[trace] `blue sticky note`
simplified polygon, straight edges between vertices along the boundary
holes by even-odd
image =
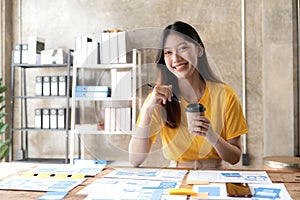
[[[142,176],[151,177],[155,177],[156,176],[156,172],[142,172],[138,173],[138,176]]]
[[[174,188],[176,187],[177,183],[178,182],[161,182],[159,186],[159,188],[163,189]]]
[[[141,200],[161,200],[161,198],[163,194],[163,189],[148,187],[143,187],[141,191],[140,195],[138,199]]]
[[[208,196],[220,196],[220,188],[218,187],[199,187],[198,193],[199,191],[199,193],[206,192],[208,193]]]
[[[222,176],[229,177],[241,177],[240,173],[221,173]]]
[[[260,187],[258,188],[254,188],[254,197],[263,198],[268,198],[272,199],[279,198],[279,194],[281,190],[277,188],[268,188]]]
[[[60,200],[62,199],[66,196],[68,192],[60,192],[50,191],[46,193],[43,196],[38,199],[39,200],[47,200],[51,199],[52,200]]]

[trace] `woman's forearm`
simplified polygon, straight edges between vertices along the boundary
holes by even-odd
[[[132,137],[129,144],[129,160],[131,164],[135,167],[137,167],[143,163],[147,156],[149,152],[151,147],[150,142],[148,138],[144,138]]]
[[[149,111],[151,109],[147,109],[141,117],[141,119],[139,125],[133,134],[129,144],[129,160],[131,164],[135,167],[138,167],[146,158],[151,148],[151,143],[149,137],[150,133],[150,129],[149,125],[151,121],[150,115],[151,115]]]
[[[228,141],[224,140],[221,136],[215,144],[214,147],[221,158],[223,160],[228,162],[233,165],[239,162],[241,154],[240,143],[240,137],[235,138]]]

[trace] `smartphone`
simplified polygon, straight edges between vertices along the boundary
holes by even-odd
[[[227,196],[232,197],[252,197],[252,194],[249,185],[246,183],[235,183],[227,182],[226,184]]]

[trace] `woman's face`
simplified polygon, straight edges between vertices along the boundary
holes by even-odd
[[[197,46],[193,43],[186,40],[182,37],[177,34],[172,34],[168,35],[165,41],[164,48],[163,53],[164,51],[164,59],[167,66],[170,71],[178,78],[183,78],[187,79],[192,76],[193,73],[198,73],[196,68],[197,64],[198,57],[202,55],[202,48]]]

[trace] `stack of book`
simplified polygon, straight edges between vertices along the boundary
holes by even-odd
[[[127,35],[125,31],[115,30],[107,30],[100,33],[100,39],[93,39],[88,36],[77,36],[75,40],[75,46],[76,50],[74,54],[74,64],[79,67],[86,66],[94,66],[98,64],[125,63],[129,62],[129,56],[127,59],[127,54],[129,47],[127,40]]]
[[[15,64],[21,64],[19,63],[26,64],[41,64],[41,51],[45,49],[45,40],[39,37],[35,36],[29,36],[28,39],[28,43],[22,44],[16,44],[14,48],[13,55],[13,60]]]
[[[35,111],[35,116],[34,120],[35,128],[42,129],[64,129],[66,126],[66,108],[36,108]]]
[[[36,76],[35,79],[35,92],[36,96],[66,96],[67,94],[67,76],[63,75],[59,76]]]
[[[90,85],[88,86],[76,86],[75,96],[77,97],[94,98],[101,98],[110,97],[111,95],[111,88],[108,86],[98,86]]]
[[[129,107],[108,107],[106,108],[105,109],[104,129],[106,131],[130,131],[131,129],[131,108]]]

